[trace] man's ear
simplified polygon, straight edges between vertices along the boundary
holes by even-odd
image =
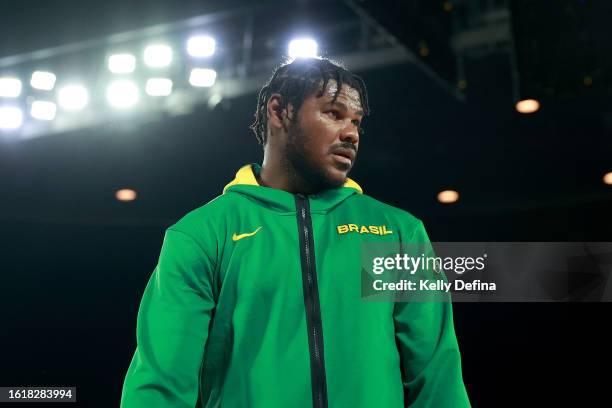
[[[287,132],[288,121],[287,112],[289,108],[281,108],[282,96],[277,93],[273,93],[270,97],[267,104],[267,112],[268,124],[270,128],[282,128]]]

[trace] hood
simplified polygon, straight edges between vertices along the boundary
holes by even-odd
[[[275,211],[295,213],[296,209],[294,194],[278,189],[262,186],[258,184],[255,174],[259,174],[261,166],[255,163],[243,166],[239,169],[234,179],[224,187],[223,194],[236,193],[244,195],[261,202],[267,207]],[[311,212],[326,213],[354,194],[362,194],[363,192],[360,186],[354,181],[348,178],[343,186],[338,188],[325,190],[316,194],[308,195],[310,203]]]

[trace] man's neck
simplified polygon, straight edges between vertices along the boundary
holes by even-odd
[[[316,192],[295,170],[290,163],[284,163],[284,164],[277,160],[271,160],[267,157],[265,157],[259,174],[256,174],[256,178],[259,184],[267,187],[279,189],[294,194],[312,194]]]

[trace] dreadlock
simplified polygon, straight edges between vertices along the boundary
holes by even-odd
[[[277,67],[269,81],[262,88],[259,93],[254,122],[250,126],[260,144],[265,145],[267,137],[267,104],[271,95],[275,93],[281,94],[280,109],[285,109],[290,103],[293,108],[293,115],[288,119],[295,121],[299,110],[304,100],[318,90],[317,97],[322,97],[330,80],[336,80],[337,87],[331,103],[335,102],[344,84],[353,88],[358,91],[365,116],[370,114],[366,87],[362,78],[352,73],[339,64],[325,58],[299,58],[292,62],[283,64]]]

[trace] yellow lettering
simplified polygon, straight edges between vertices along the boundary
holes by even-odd
[[[387,230],[386,225],[384,225],[382,226],[383,232],[382,236],[383,235],[391,234],[394,232],[391,230]]]
[[[337,230],[338,234],[345,234],[349,232],[357,232],[361,234],[371,234],[384,235],[393,234],[393,230],[388,230],[386,225],[375,226],[373,225],[365,226],[360,226],[356,224],[343,224],[341,225],[337,225]]]

